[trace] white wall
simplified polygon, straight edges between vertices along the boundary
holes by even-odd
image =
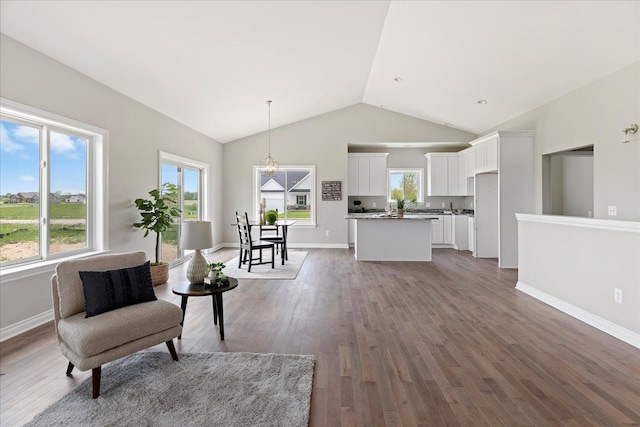
[[[597,219],[539,215],[518,215],[519,244],[518,281],[517,288],[545,302],[640,348],[640,240],[640,223]],[[622,290],[622,305],[614,301],[614,288]]]
[[[108,231],[110,248],[115,251],[145,250],[151,258],[154,252],[153,238],[142,239],[142,232],[131,227],[138,215],[133,204],[134,198],[147,196],[148,191],[158,186],[158,151],[160,150],[209,163],[208,200],[209,215],[214,224],[214,240],[216,244],[222,242],[222,146],[217,142],[91,79],[84,75],[1,34],[0,43],[0,97],[109,130],[109,174]],[[51,309],[50,277],[53,271],[21,280],[0,284],[0,327],[4,327]]]
[[[594,218],[640,221],[640,135],[635,135],[635,141],[622,145],[623,129],[634,123],[640,124],[640,63],[635,63],[597,81],[489,130],[517,130],[526,129],[535,130],[534,162],[535,196],[536,213],[542,213],[542,155],[590,145],[594,145]],[[617,217],[608,217],[607,206],[617,206]]]
[[[563,210],[562,215],[588,217],[588,212],[593,211],[593,185],[594,181],[593,172],[593,166],[594,160],[592,156],[563,156],[562,160]]]
[[[347,144],[351,142],[466,142],[474,139],[475,135],[440,125],[364,104],[357,104],[352,106],[275,129],[271,133],[271,151],[274,158],[283,165],[316,165],[316,180],[317,228],[297,228],[290,231],[289,238],[292,244],[334,247],[347,247],[347,221],[343,218],[347,211]],[[252,166],[267,155],[267,137],[265,132],[228,143],[223,145],[224,169],[224,215],[226,226],[224,234],[227,243],[237,242],[237,230],[229,225],[235,223],[235,211],[253,213]],[[343,197],[341,201],[322,201],[320,190],[322,181],[337,180],[342,181]],[[327,229],[330,233],[326,236]]]

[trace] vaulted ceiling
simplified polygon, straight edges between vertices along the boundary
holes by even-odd
[[[640,59],[640,1],[191,1],[0,1],[0,28],[1,32],[184,124],[223,143],[267,130],[267,99],[272,99],[272,127],[277,127],[361,102],[478,134]]]

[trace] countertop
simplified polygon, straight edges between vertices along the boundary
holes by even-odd
[[[403,217],[399,217],[385,214],[386,213],[356,213],[352,214],[348,214],[343,218],[347,219],[370,220],[436,220],[439,218],[431,214],[418,213],[406,214],[405,213]]]
[[[405,211],[403,218],[399,218],[394,215],[388,216],[384,210],[378,210],[361,213],[350,212],[343,218],[348,219],[402,219],[404,218],[409,219],[428,219],[437,220],[439,215],[454,215],[474,217],[474,212],[471,210],[467,210],[460,213],[456,213],[449,211],[439,210],[417,211]]]
[[[465,209],[461,212],[453,212],[449,210],[441,209],[426,209],[414,210],[404,210],[405,217],[407,215],[455,215],[474,216],[474,211],[469,209]],[[349,209],[347,215],[352,215],[360,217],[363,217],[375,215],[384,215],[386,212],[382,209],[368,209],[364,212],[355,212],[353,209]]]

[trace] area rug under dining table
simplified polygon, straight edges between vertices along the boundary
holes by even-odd
[[[102,373],[101,396],[96,399],[91,399],[91,378],[86,381],[33,419],[29,426],[117,426],[123,425],[172,426],[308,426],[315,356],[245,353],[195,353],[179,354],[180,361],[173,361],[169,353],[153,352],[140,352],[103,366]]]
[[[250,273],[246,264],[238,269],[238,256],[225,263],[226,267],[223,271],[225,275],[239,279],[261,279],[292,280],[296,278],[303,263],[308,253],[307,251],[293,250],[288,251],[289,258],[282,266],[280,255],[276,255],[275,265],[272,270],[271,264],[253,265]],[[265,250],[266,259],[270,259],[270,255]]]

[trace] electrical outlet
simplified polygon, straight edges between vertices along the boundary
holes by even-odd
[[[617,206],[608,206],[608,215],[611,216],[616,216],[617,214]]]
[[[330,233],[329,230],[326,230],[326,237],[329,237]]]
[[[622,290],[618,288],[614,288],[614,302],[619,303],[617,304],[622,304]]]
[[[445,208],[446,207],[446,203],[444,201],[442,204],[442,208]]]
[[[376,202],[372,202],[372,208],[376,208]]]
[[[473,202],[470,202],[469,205],[469,209],[473,209]]]
[[[426,202],[426,207],[431,207],[431,203],[430,202]]]

